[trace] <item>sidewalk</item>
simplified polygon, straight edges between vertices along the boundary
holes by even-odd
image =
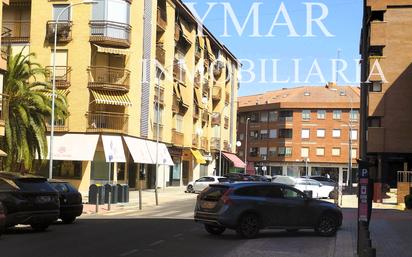
[[[158,191],[158,198],[159,204],[162,204],[196,198],[197,194],[190,194],[185,192],[186,187],[170,187],[172,188],[160,189]],[[111,211],[119,210],[133,206],[139,207],[139,191],[129,191],[129,203],[120,203],[111,205]],[[142,190],[142,208],[145,209],[156,206],[155,195],[154,190]],[[83,214],[95,214],[96,205],[92,204],[88,204],[88,196],[83,197],[84,206],[83,210]],[[99,214],[103,213],[108,212],[108,205],[104,204],[99,206]]]

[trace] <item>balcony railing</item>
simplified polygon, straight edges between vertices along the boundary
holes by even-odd
[[[116,22],[101,20],[94,20],[89,23],[91,28],[90,41],[106,45],[110,45],[124,47],[130,47],[130,38],[131,26],[128,24]]]
[[[229,128],[229,119],[230,118],[226,117],[224,119],[224,128],[227,129]]]
[[[180,82],[185,83],[186,79],[186,72],[181,63],[180,65],[178,60],[174,60],[174,64],[173,71],[174,78]]]
[[[221,100],[221,96],[222,88],[218,86],[213,86],[212,93],[212,99],[216,101],[220,101]]]
[[[198,105],[194,103],[193,108],[193,118],[196,120],[198,120],[200,116],[200,110],[199,106],[196,106]]]
[[[167,21],[166,10],[162,10],[159,6],[157,9],[157,24],[158,28],[162,31],[165,31],[167,26]]]
[[[87,120],[88,124],[87,129],[90,132],[108,132],[123,133],[127,133],[128,129],[128,122],[129,116],[123,113],[101,112],[87,112]]]
[[[207,95],[208,97],[210,93],[210,91],[209,80],[205,78],[203,82],[203,93]]]
[[[126,69],[122,68],[109,67],[103,66],[92,66],[88,68],[89,76],[89,81],[88,86],[89,88],[111,90],[115,90],[128,91],[130,87],[130,71]]]
[[[206,150],[204,151],[208,151],[209,145],[209,141],[207,137],[201,137],[200,143],[201,145],[201,149]]]
[[[71,83],[71,67],[69,66],[56,66],[56,87],[59,88],[66,88],[70,87]],[[53,80],[53,66],[46,66],[47,73],[46,78],[51,84]]]
[[[60,132],[64,132],[69,131],[69,127],[68,120],[55,120],[54,125],[54,131]],[[51,131],[51,123],[49,119],[46,123],[47,130],[50,131]]]
[[[221,114],[219,113],[213,113],[212,116],[212,122],[211,120],[212,126],[216,125],[220,125],[221,121]]]
[[[3,24],[2,33],[2,42],[7,43],[28,43],[30,40],[30,21],[9,21],[5,20],[2,24]]]
[[[156,57],[157,61],[158,61],[163,65],[165,65],[165,50],[162,44],[157,44],[156,49]]]
[[[57,24],[57,42],[60,43],[66,43],[71,41],[72,39],[72,21],[59,21]],[[54,21],[48,21],[47,24],[47,32],[46,36],[50,44],[54,42],[55,31],[56,21],[52,20]]]
[[[220,77],[222,74],[224,66],[224,63],[223,62],[218,60],[214,64],[213,70],[213,74],[215,78],[216,79],[220,78]]]
[[[163,105],[164,103],[164,88],[162,87],[160,87],[160,98],[159,96],[159,92],[158,87],[155,87],[154,100],[156,102],[158,102]]]
[[[194,84],[195,88],[200,88],[202,81],[202,77],[200,73],[198,72],[197,72],[194,79]]]
[[[180,109],[180,103],[177,97],[175,96],[173,96],[172,105],[172,112],[175,113],[179,113]]]
[[[195,134],[193,134],[192,137],[192,147],[197,148],[199,147],[199,144],[200,140],[199,135]]]
[[[220,138],[214,137],[212,137],[211,140],[211,150],[220,150]]]
[[[231,93],[227,92],[225,94],[225,104],[228,105],[230,104],[230,94]]]
[[[183,146],[184,144],[184,134],[180,132],[178,132],[174,129],[172,129],[172,144],[180,146]]]
[[[209,113],[207,111],[203,111],[202,116],[202,122],[204,123],[208,123],[209,121]]]

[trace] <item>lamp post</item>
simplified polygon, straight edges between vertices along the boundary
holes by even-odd
[[[98,2],[90,0],[84,0],[84,1],[77,3],[71,4],[64,8],[58,15],[54,25],[54,42],[52,72],[53,72],[52,85],[52,95],[51,118],[51,122],[50,141],[49,154],[50,158],[49,165],[49,179],[52,179],[53,175],[53,151],[54,131],[55,113],[54,115],[55,109],[55,104],[56,82],[56,68],[57,36],[58,24],[61,16],[62,14],[72,7],[79,5],[85,4],[94,4],[98,3]]]
[[[245,153],[244,151],[245,159],[245,170],[244,172],[246,175],[247,171],[247,165],[248,149],[248,131],[249,127],[248,125],[250,124],[248,124],[250,120],[250,118],[249,116],[246,120],[246,122],[245,127],[246,125],[245,132]]]

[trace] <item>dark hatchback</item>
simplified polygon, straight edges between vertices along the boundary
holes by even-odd
[[[53,187],[54,189],[58,191],[59,195],[60,205],[60,215],[59,217],[64,223],[69,224],[73,223],[77,217],[81,216],[83,211],[82,196],[80,192],[69,183],[64,181],[54,180],[49,180],[49,182]]]
[[[239,182],[241,183],[223,184],[219,184],[211,185],[198,196],[195,211],[195,221],[204,224],[207,232],[217,235],[223,233],[226,228],[231,229],[235,229],[240,236],[247,238],[252,238],[256,237],[260,229],[285,229],[289,231],[296,231],[300,229],[314,229],[319,234],[323,236],[333,236],[342,224],[342,213],[339,207],[331,203],[309,198],[302,192],[292,187],[285,185],[273,183],[253,182]]]
[[[19,224],[30,225],[34,230],[43,231],[47,229],[59,216],[59,203],[57,191],[49,184],[45,178],[41,177],[4,172],[0,172],[0,200],[3,204],[6,217],[5,222],[5,227],[11,227]]]

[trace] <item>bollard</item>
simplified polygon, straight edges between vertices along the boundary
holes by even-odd
[[[108,211],[112,210],[111,209],[111,192],[112,194],[111,189],[108,194],[109,195],[108,202]]]
[[[99,209],[99,202],[100,194],[98,190],[97,193],[97,197],[96,201],[95,212],[98,213]]]

